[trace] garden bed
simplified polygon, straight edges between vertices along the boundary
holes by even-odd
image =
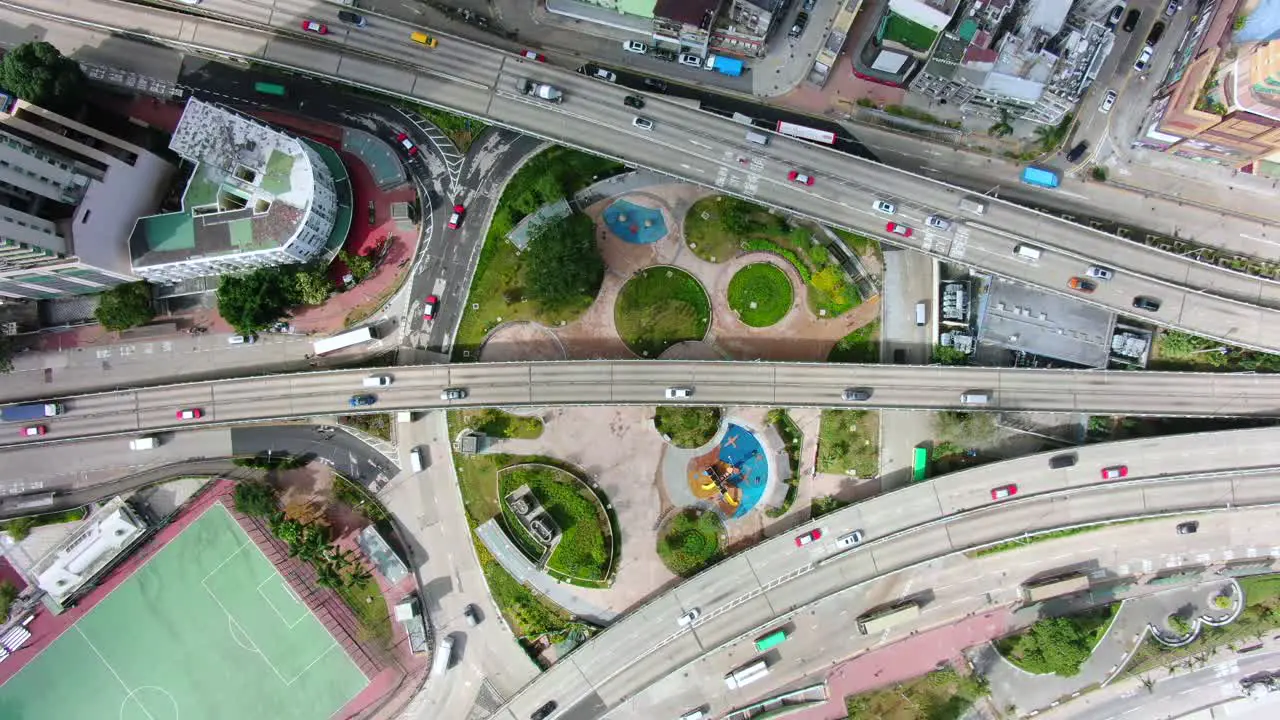
[[[598,583],[610,578],[612,542],[608,519],[594,494],[578,480],[565,471],[553,467],[528,465],[505,469],[499,473],[500,483],[499,494],[503,498],[524,484],[528,487],[563,533],[547,562],[547,569],[556,573],[564,579],[582,580]],[[520,530],[519,523],[503,502],[503,515]]]
[[[722,411],[717,407],[688,407],[658,406],[655,411],[654,421],[657,432],[668,439],[674,446],[687,449],[701,447],[713,438],[721,425]]]
[[[705,336],[710,324],[711,307],[707,294],[699,282],[688,272],[674,267],[658,266],[640,271],[627,281],[618,294],[614,310],[615,325],[622,340],[633,353],[646,358],[656,358],[669,347],[680,342],[700,340]]]
[[[821,414],[817,468],[819,472],[852,475],[861,478],[875,477],[879,470],[879,417],[876,411],[850,410],[823,410]]]
[[[791,282],[786,273],[769,263],[755,263],[742,268],[731,278],[728,289],[728,304],[744,324],[758,328],[771,326],[782,320],[790,310],[793,297]]]
[[[692,509],[686,509],[669,519],[659,534],[657,546],[658,553],[664,564],[673,573],[682,577],[690,577],[718,561],[720,556],[720,542],[724,527],[720,517],[712,511],[702,512]]]

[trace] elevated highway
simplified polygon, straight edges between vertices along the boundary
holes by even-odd
[[[1116,278],[1079,299],[1157,323],[1251,348],[1280,352],[1280,285],[1117,239],[1113,236],[990,198],[985,215],[968,215],[957,208],[965,190],[778,135],[767,148],[746,141],[743,125],[657,97],[649,97],[643,114],[656,122],[652,132],[632,127],[635,112],[621,104],[629,90],[454,37],[443,36],[434,50],[409,41],[410,32],[424,29],[386,17],[372,17],[367,28],[357,29],[336,22],[337,5],[317,5],[309,0],[275,0],[268,4],[236,0],[207,0],[196,7],[174,5],[173,11],[110,0],[3,0],[0,16],[13,24],[112,32],[158,41],[187,51],[253,60],[452,109],[568,145],[649,168],[1001,276],[1014,278],[1066,295],[1066,281],[1096,262],[1117,270]],[[526,76],[556,84],[568,99],[559,106],[531,100],[517,93],[515,79]],[[1033,242],[1046,250],[1038,261],[1023,260],[1012,251],[1019,242]],[[329,23],[330,35],[304,35],[298,25],[305,18]],[[923,218],[937,213],[957,221],[949,231],[928,228]],[[1133,300],[1140,294],[1160,299],[1158,312],[1134,311]],[[802,186],[785,180],[794,168],[818,177],[815,186]],[[892,200],[899,208],[892,218],[871,209],[874,199]],[[889,218],[914,229],[911,238],[884,232]]]

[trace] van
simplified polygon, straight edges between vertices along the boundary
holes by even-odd
[[[927,307],[925,302],[917,302],[915,309],[915,318],[917,326],[924,326],[927,322]]]
[[[158,446],[158,442],[154,436],[145,436],[130,440],[130,449],[135,451],[142,450],[150,450],[155,448]]]
[[[373,376],[364,378],[361,384],[365,387],[380,387],[392,385],[393,380],[392,376],[382,375],[380,376]]]
[[[700,708],[687,712],[680,716],[680,720],[706,720],[709,715]]]
[[[424,459],[422,447],[413,447],[410,452],[410,464],[413,472],[421,472],[424,468]]]
[[[1022,258],[1034,261],[1038,261],[1043,253],[1043,249],[1033,245],[1025,244],[1017,244],[1014,249],[1015,254]]]
[[[767,134],[751,130],[746,133],[745,139],[750,142],[765,146],[769,145],[770,138]]]
[[[447,671],[452,655],[453,641],[452,635],[443,637],[441,641],[436,648],[436,654],[433,660],[429,675],[432,677],[438,677],[442,675]]]
[[[434,49],[437,45],[436,39],[424,33],[416,31],[410,34],[410,39],[415,42]]]
[[[975,197],[965,197],[960,200],[959,205],[959,209],[978,215],[984,215],[987,205],[985,201]]]
[[[968,405],[984,405],[989,404],[990,400],[989,391],[981,390],[972,390],[960,394],[960,403]]]
[[[256,343],[257,337],[253,335],[233,335],[228,338],[228,343],[232,345],[245,344],[252,344]]]

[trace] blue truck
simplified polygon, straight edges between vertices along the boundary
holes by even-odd
[[[703,66],[706,71],[714,70],[728,76],[740,76],[744,68],[744,63],[740,60],[720,55],[709,55]]]
[[[14,405],[0,407],[0,420],[7,422],[21,422],[37,420],[62,414],[63,406],[58,403],[32,403],[28,404]]]
[[[1051,189],[1055,189],[1059,187],[1061,179],[1059,173],[1053,170],[1035,166],[1028,166],[1023,171],[1021,177],[1022,182],[1035,186]]]

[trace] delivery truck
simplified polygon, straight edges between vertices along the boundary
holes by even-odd
[[[720,55],[713,54],[708,57],[703,66],[704,69],[709,71],[713,70],[725,75],[736,77],[742,75],[744,68],[744,64],[741,60]]]
[[[7,422],[26,422],[59,415],[64,412],[64,407],[59,403],[30,403],[0,407],[0,420]]]

